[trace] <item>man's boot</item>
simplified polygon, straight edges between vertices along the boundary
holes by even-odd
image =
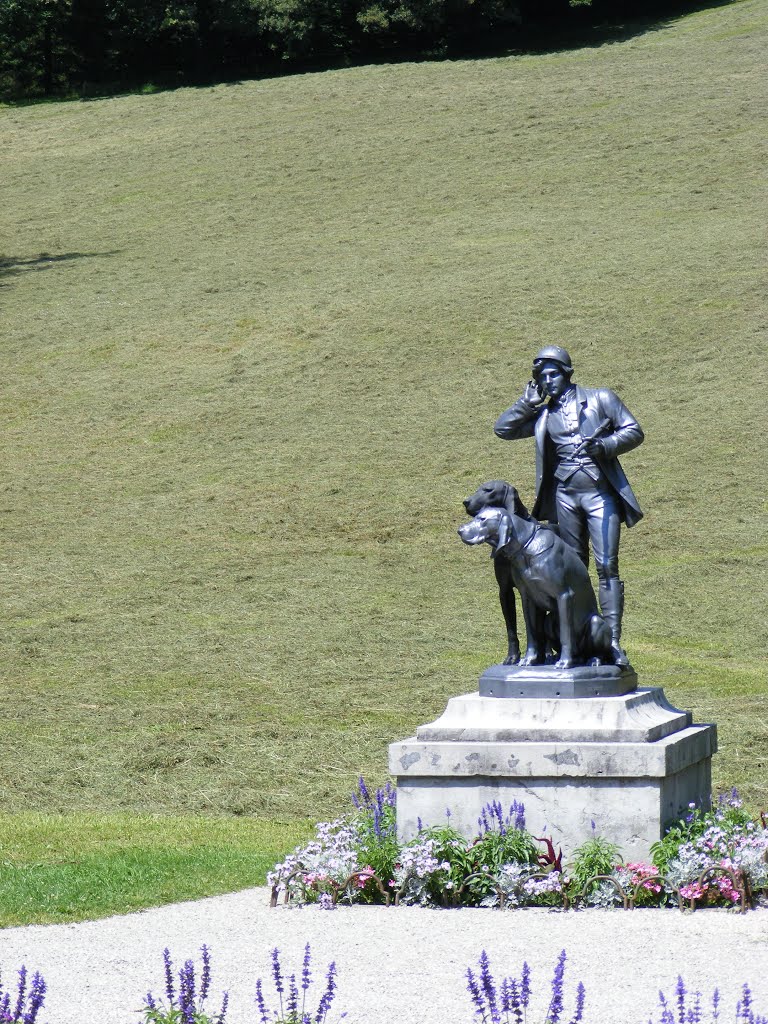
[[[612,641],[611,645],[615,664],[621,667],[629,667],[629,660],[627,654],[620,645],[622,620],[624,605],[624,582],[615,577],[607,579],[599,579],[599,601],[602,615],[611,630]]]

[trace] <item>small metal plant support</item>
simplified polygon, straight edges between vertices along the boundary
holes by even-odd
[[[679,889],[671,884],[665,876],[659,874],[646,877],[635,885],[630,901],[630,905],[629,909],[634,909],[637,904],[637,900],[641,890],[649,882],[659,881],[665,888],[669,892],[674,895],[678,903],[678,907],[681,911],[685,910],[684,900],[680,893]]]
[[[640,894],[646,883],[658,881],[677,901],[678,909],[684,912],[694,912],[702,897],[689,897],[687,904],[678,887],[672,885],[666,877],[660,874],[646,877],[635,885],[631,894],[627,893],[615,877],[602,874],[590,877],[585,884],[580,895],[582,902],[586,899],[593,883],[605,881],[614,886],[625,910],[635,909]],[[332,904],[337,905],[341,894],[347,890],[357,878],[364,877],[374,882],[383,899],[385,906],[399,906],[411,878],[415,877],[415,870],[407,873],[398,889],[392,894],[377,875],[364,871],[356,871],[349,875],[344,883],[336,883],[330,880]],[[721,875],[729,877],[739,894],[739,912],[745,914],[751,904],[751,895],[747,878],[740,872],[729,867],[715,866],[704,870],[696,882],[701,888],[708,879]],[[470,883],[475,880],[486,880],[491,883],[498,898],[498,909],[503,910],[507,907],[508,897],[495,881],[493,874],[489,872],[475,872],[466,877],[459,889],[442,892],[441,899],[444,909],[461,906],[461,898]],[[284,889],[284,904],[289,904],[291,897],[291,884],[296,880],[305,902],[310,891],[304,880],[305,868],[298,867],[285,879],[275,884],[271,890],[270,907],[277,907],[279,900],[280,888]],[[561,892],[563,909],[568,910],[572,905],[566,892]],[[538,872],[530,876],[530,880],[548,878],[551,872]]]
[[[499,909],[503,911],[506,907],[507,897],[501,888],[497,886],[496,891],[499,901]],[[550,877],[551,872],[544,871],[536,873],[528,877],[531,881]],[[563,909],[567,911],[570,907],[570,902],[566,892],[563,889],[560,894],[562,898]]]
[[[284,905],[290,903],[290,884],[294,879],[298,879],[302,894],[305,900],[307,895],[307,887],[303,877],[306,869],[299,867],[292,872],[284,881],[278,882],[272,887],[270,901],[270,907],[275,908],[278,903],[280,889],[283,885],[285,890],[284,901]]]
[[[352,873],[333,895],[333,900],[334,906],[337,902],[339,893],[347,890],[354,880],[362,876],[371,881],[375,881],[377,887],[379,891],[384,898],[384,904],[387,908],[391,902],[391,895],[376,874],[361,870]]]
[[[582,890],[581,895],[582,900],[586,898],[593,882],[607,881],[615,887],[622,900],[624,910],[633,909],[629,898],[617,879],[609,875],[599,874],[591,877],[585,884]]]
[[[704,870],[700,875],[697,881],[697,886],[702,887],[707,879],[722,875],[729,877],[733,884],[733,888],[739,892],[740,913],[746,913],[750,902],[747,881],[742,873],[729,867],[721,866],[714,866]],[[689,908],[691,912],[695,911],[698,897],[692,896],[689,900]]]

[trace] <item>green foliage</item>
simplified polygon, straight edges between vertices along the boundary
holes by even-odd
[[[49,95],[66,90],[74,57],[70,36],[72,0],[4,0],[0,5],[0,96],[45,94]]]
[[[475,859],[471,849],[471,844],[458,830],[447,824],[424,830],[418,837],[417,842],[430,838],[434,843],[434,855],[440,865],[439,869],[427,878],[427,891],[430,899],[438,905],[446,901],[451,902],[456,899],[466,879],[475,869]]]
[[[611,875],[615,866],[620,858],[620,851],[617,845],[598,835],[594,835],[575,850],[573,862],[569,866],[568,873],[571,883],[572,897],[577,898],[581,896],[590,879],[598,875]],[[598,887],[599,883],[595,882],[587,891],[587,895]]]
[[[147,1008],[143,1010],[145,1024],[217,1024],[217,1017],[212,1017],[202,1011],[195,1009],[184,1011],[178,1007],[166,1008]]]
[[[495,891],[493,876],[503,864],[511,863],[532,864],[536,862],[537,849],[533,838],[525,831],[511,828],[503,833],[491,830],[469,841],[450,824],[430,828],[421,833],[415,843],[429,838],[435,843],[433,854],[442,867],[429,879],[427,889],[430,897],[435,903],[456,899],[471,906]]]
[[[525,830],[509,828],[503,832],[492,829],[486,831],[473,842],[468,849],[469,873],[479,873],[480,877],[472,879],[468,882],[467,891],[477,901],[495,892],[494,877],[502,865],[511,863],[528,864],[536,864],[538,849],[532,836]]]
[[[370,867],[385,887],[392,880],[399,853],[396,825],[396,811],[394,806],[385,804],[377,829],[373,813],[360,812],[353,820],[360,840],[358,846],[358,860],[361,865]],[[367,885],[368,895],[372,898],[379,894],[372,891],[376,884],[371,882]]]

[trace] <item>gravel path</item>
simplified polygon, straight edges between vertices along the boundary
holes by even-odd
[[[205,941],[213,953],[213,996],[230,989],[230,1024],[257,1024],[253,995],[257,976],[269,977],[269,949],[279,946],[285,962],[299,970],[304,944],[310,941],[318,974],[334,958],[339,968],[339,991],[332,1022],[346,1009],[351,1024],[473,1024],[463,973],[485,947],[497,972],[518,973],[524,958],[531,965],[534,996],[529,1024],[541,1024],[552,968],[561,948],[569,952],[565,986],[571,997],[580,978],[587,989],[586,1024],[645,1024],[655,1009],[659,987],[671,997],[678,972],[708,995],[716,984],[724,996],[723,1024],[730,1024],[742,982],[750,981],[758,1012],[768,1013],[768,909],[741,915],[725,910],[699,911],[691,915],[671,910],[596,910],[566,913],[537,909],[502,912],[476,909],[443,911],[408,908],[269,908],[264,887],[88,923],[10,928],[0,931],[0,968],[6,985],[21,962],[41,971],[49,985],[43,1024],[133,1024],[148,988],[162,994],[162,949],[168,945],[176,963],[195,955]]]

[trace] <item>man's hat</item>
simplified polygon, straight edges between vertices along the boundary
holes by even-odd
[[[562,347],[555,345],[548,345],[541,349],[534,358],[533,365],[533,373],[534,379],[538,379],[541,367],[546,362],[554,362],[560,365],[565,373],[569,375],[573,373],[573,368],[569,353]]]

